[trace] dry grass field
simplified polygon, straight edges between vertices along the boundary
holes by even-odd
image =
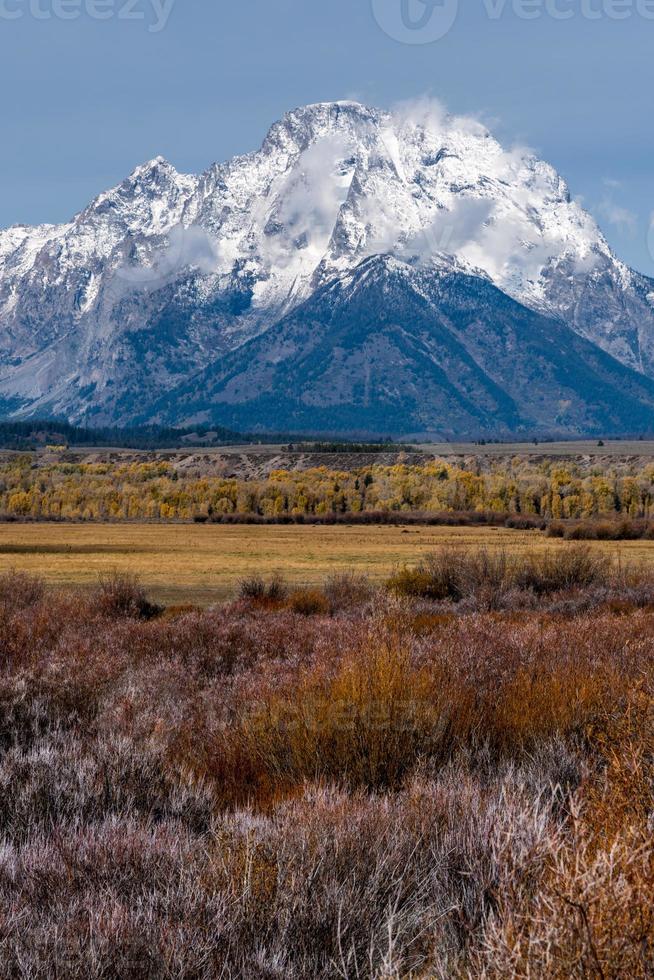
[[[292,585],[317,585],[330,573],[351,569],[368,575],[373,581],[382,581],[396,566],[415,563],[439,545],[457,543],[473,549],[503,547],[512,553],[564,546],[559,542],[548,539],[539,532],[477,527],[285,526],[146,524],[0,524],[0,572],[15,569],[44,577],[48,583],[59,586],[89,586],[96,583],[100,575],[114,570],[137,573],[151,597],[165,603],[193,602],[203,606],[232,597],[241,578],[256,571],[264,575],[280,572]],[[654,562],[654,540],[596,543],[592,545],[624,561]]]

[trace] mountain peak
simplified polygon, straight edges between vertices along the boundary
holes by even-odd
[[[136,166],[129,176],[126,178],[125,183],[130,183],[134,184],[140,181],[150,181],[173,180],[180,176],[177,170],[167,159],[160,155],[154,158],[141,164]]]
[[[361,135],[362,128],[377,125],[383,115],[380,111],[352,101],[337,101],[304,105],[289,111],[271,126],[263,145],[263,150],[281,149],[282,151],[301,152],[320,139],[339,133],[349,135],[354,138]]]
[[[490,283],[522,305],[557,318],[631,368],[654,375],[654,287],[616,260],[593,219],[572,199],[563,179],[548,165],[522,149],[504,149],[477,120],[449,115],[435,102],[422,100],[384,111],[349,99],[296,107],[273,124],[260,150],[211,167],[201,176],[181,174],[161,155],[138,166],[119,184],[100,195],[69,224],[0,231],[0,394],[15,411],[38,407],[66,414],[100,404],[106,418],[131,418],[130,398],[142,391],[169,391],[200,367],[258,336],[331,283],[360,296],[366,284],[397,292],[409,281],[426,295],[448,270]],[[120,382],[132,392],[119,394]]]
[[[357,113],[375,113],[380,111],[356,100],[329,100],[324,102],[311,103],[298,107],[294,110],[291,110],[285,114],[289,115],[294,112],[312,111],[335,110]]]

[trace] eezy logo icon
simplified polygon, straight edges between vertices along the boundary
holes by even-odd
[[[456,21],[459,0],[372,0],[373,13],[378,24],[387,35],[397,41],[408,44],[429,44],[441,39],[448,33]]]

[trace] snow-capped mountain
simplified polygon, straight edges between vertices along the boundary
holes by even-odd
[[[163,420],[178,423],[243,419],[250,427],[274,429],[319,425],[323,431],[356,427],[358,368],[351,367],[313,390],[300,364],[289,373],[275,368],[308,346],[330,351],[333,364],[346,363],[341,347],[347,335],[350,354],[376,340],[374,322],[356,335],[365,313],[359,304],[344,302],[354,282],[370,280],[373,259],[376,302],[379,314],[410,334],[406,291],[427,309],[409,372],[419,405],[421,381],[438,368],[457,387],[466,375],[460,358],[444,367],[442,328],[450,340],[453,328],[443,307],[443,282],[476,296],[484,308],[459,302],[469,319],[454,330],[476,377],[486,379],[466,395],[469,407],[455,424],[433,378],[423,393],[425,404],[407,413],[401,386],[390,401],[381,396],[378,421],[361,423],[366,430],[415,431],[566,430],[612,426],[601,405],[612,405],[612,383],[636,393],[631,407],[617,413],[614,428],[646,428],[654,373],[654,283],[626,267],[613,254],[594,220],[573,200],[563,179],[549,166],[522,149],[505,150],[479,122],[449,116],[427,103],[385,112],[347,101],[298,108],[273,125],[259,151],[210,167],[202,176],[181,175],[161,157],[139,167],[120,185],[104,193],[65,226],[13,227],[0,233],[0,409],[7,414],[57,414],[88,423]],[[603,392],[551,377],[545,408],[528,399],[522,351],[503,344],[509,330],[517,346],[528,335],[514,324],[529,320],[529,336],[564,345],[557,358],[597,359],[603,350]],[[226,378],[257,357],[266,368],[246,376],[239,396]],[[491,385],[514,404],[505,416],[479,393]],[[274,417],[279,394],[316,408]],[[368,405],[389,382],[368,369]],[[338,292],[338,330],[329,318],[331,289]],[[298,390],[278,392],[282,374]],[[500,349],[507,360],[498,374],[495,356]],[[253,409],[236,413],[227,407],[238,402]],[[644,418],[634,406],[647,406]]]

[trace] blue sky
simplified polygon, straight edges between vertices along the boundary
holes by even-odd
[[[637,268],[654,276],[654,234],[648,234],[654,206],[654,126],[651,121],[654,86],[654,0],[457,0],[429,0],[431,11],[422,0],[57,0],[0,0],[0,78],[4,94],[0,162],[0,225],[64,220],[145,160],[162,153],[182,171],[200,171],[212,162],[258,147],[271,122],[288,109],[304,103],[352,97],[381,107],[426,94],[440,99],[452,111],[480,116],[505,143],[526,143],[559,169],[599,222],[619,254]],[[401,19],[403,2],[410,21],[408,29]],[[428,32],[444,35],[431,41]]]

